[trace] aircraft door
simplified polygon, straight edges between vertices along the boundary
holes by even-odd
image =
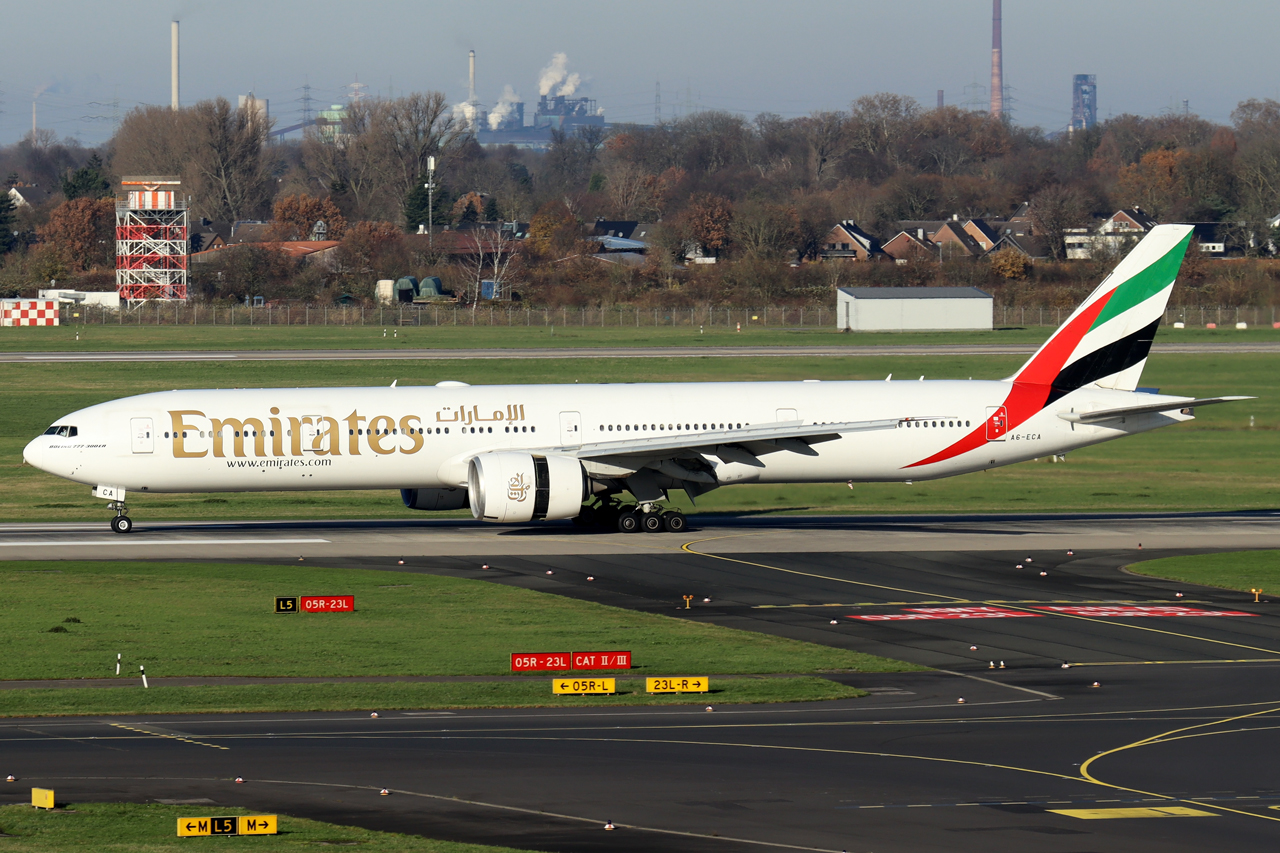
[[[579,412],[560,412],[561,446],[578,446],[582,445],[581,428],[581,416]]]
[[[986,440],[991,441],[1004,441],[1008,427],[1008,421],[1007,408],[1003,406],[987,408],[986,431]]]
[[[136,454],[148,454],[154,452],[154,445],[153,422],[151,418],[131,418],[130,423],[132,452]]]

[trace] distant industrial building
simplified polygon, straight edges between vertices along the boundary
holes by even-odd
[[[1096,75],[1088,74],[1078,74],[1073,76],[1073,90],[1072,113],[1070,130],[1086,130],[1095,126],[1097,122],[1097,94]]]
[[[993,297],[975,287],[851,287],[837,289],[837,329],[853,331],[888,331],[993,330]]]
[[[564,129],[572,125],[594,125],[601,126],[605,124],[603,114],[597,107],[595,100],[586,97],[574,98],[561,95],[551,96],[543,95],[540,99],[537,111],[534,117],[534,127],[548,127],[556,129]]]

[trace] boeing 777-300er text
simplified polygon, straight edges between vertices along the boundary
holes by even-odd
[[[406,506],[427,512],[470,508],[475,518],[499,524],[573,518],[631,531],[683,531],[685,517],[660,507],[670,490],[682,489],[692,498],[723,485],[750,483],[913,481],[947,477],[1043,457],[1192,419],[1195,407],[1242,397],[1191,398],[1139,392],[1136,387],[1193,230],[1187,225],[1159,225],[1149,233],[1015,375],[999,381],[838,381],[472,386],[451,380],[420,387],[180,390],[140,395],[95,405],[67,415],[24,448],[25,461],[52,474],[85,484],[116,513],[110,525],[119,534],[133,529],[125,501],[128,492],[156,493],[360,489],[399,489]]]

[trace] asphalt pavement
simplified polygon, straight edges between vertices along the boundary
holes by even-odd
[[[1280,606],[1248,595],[1146,578],[1123,569],[1138,560],[1196,549],[1275,546],[1280,519],[1263,515],[823,520],[724,523],[683,537],[528,535],[506,538],[541,543],[539,553],[436,553],[431,534],[478,546],[467,525],[413,528],[399,560],[348,549],[307,559],[314,564],[467,577],[894,657],[936,668],[930,672],[886,674],[832,673],[828,677],[872,691],[865,699],[790,705],[696,707],[440,711],[11,720],[0,722],[0,774],[20,777],[0,790],[0,802],[25,801],[30,786],[53,787],[61,800],[201,800],[435,837],[553,851],[711,851],[781,849],[847,851],[1124,851],[1274,850],[1280,842],[1280,786],[1271,756],[1280,745]],[[203,525],[158,534],[212,540],[251,539],[242,527]],[[295,561],[241,544],[230,559]],[[266,534],[308,538],[316,531],[269,528]],[[390,526],[359,532],[400,537],[404,530]],[[0,542],[36,535],[5,528]],[[589,553],[568,546],[578,539],[596,541]],[[898,545],[878,550],[850,546],[873,541]]]

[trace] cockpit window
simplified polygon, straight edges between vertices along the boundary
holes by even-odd
[[[55,425],[48,428],[43,435],[53,435],[61,437],[75,437],[79,434],[77,427],[64,425]]]

